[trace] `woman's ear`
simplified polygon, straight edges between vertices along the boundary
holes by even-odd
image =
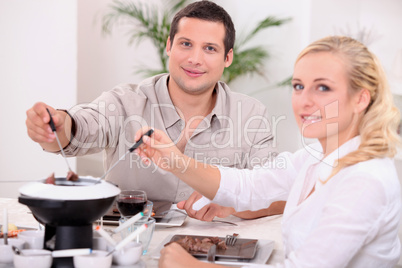
[[[370,92],[366,89],[362,89],[357,95],[357,101],[356,105],[355,112],[360,113],[366,110],[369,105],[371,101],[371,99]]]

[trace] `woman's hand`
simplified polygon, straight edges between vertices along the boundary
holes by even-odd
[[[203,268],[212,267],[222,267],[220,266],[208,263],[204,263],[198,260],[192,256],[184,249],[180,245],[176,243],[172,243],[161,250],[161,256],[159,260],[159,268],[187,268],[189,267],[194,268],[198,268],[205,267]]]
[[[134,151],[142,158],[142,161],[146,164],[150,164],[150,161],[154,162],[158,167],[172,173],[191,187],[209,199],[212,200],[215,196],[219,188],[220,182],[220,172],[217,167],[199,162],[185,155],[178,149],[167,135],[162,130],[155,130],[151,137],[143,136],[150,128],[146,127],[138,131],[135,136],[135,140],[138,141],[142,136],[143,144]]]
[[[205,221],[212,221],[216,217],[224,218],[236,212],[235,211],[234,208],[221,206],[217,204],[211,203],[205,206],[198,211],[193,209],[193,204],[203,196],[199,192],[194,191],[188,199],[177,203],[177,207],[180,209],[184,209],[190,217],[200,220]]]
[[[142,135],[143,143],[144,144],[134,151],[141,157],[143,162],[150,165],[150,160],[156,164],[159,167],[167,171],[174,173],[181,172],[185,169],[186,165],[185,160],[186,158],[180,151],[166,134],[162,130],[155,129],[153,133],[150,137],[142,134],[146,133],[150,128],[146,127],[138,131],[135,136],[135,140],[138,141]]]

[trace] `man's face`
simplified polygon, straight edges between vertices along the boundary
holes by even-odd
[[[210,91],[214,88],[216,83],[221,77],[225,67],[228,67],[232,63],[233,55],[232,49],[225,57],[224,39],[225,35],[225,29],[223,24],[218,22],[213,22],[192,18],[183,17],[179,22],[178,29],[172,44],[168,38],[166,50],[169,57],[169,70],[170,74],[169,87],[170,91],[181,90],[189,94],[198,95]]]

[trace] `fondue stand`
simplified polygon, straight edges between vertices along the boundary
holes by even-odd
[[[55,250],[83,248],[92,248],[93,229],[92,224],[106,213],[113,203],[120,191],[117,187],[107,182],[88,177],[80,177],[78,181],[67,181],[66,178],[55,178],[55,184],[46,184],[45,180],[41,181],[28,183],[20,188],[20,193],[19,202],[27,206],[32,212],[37,221],[45,225],[45,230],[44,249]],[[65,267],[73,267],[73,262],[72,257],[54,259],[53,266],[58,268]]]

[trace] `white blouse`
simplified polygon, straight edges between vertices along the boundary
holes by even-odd
[[[393,160],[388,158],[365,161],[343,169],[324,184],[320,181],[329,178],[335,160],[358,148],[361,137],[355,137],[343,145],[336,151],[322,160],[321,147],[318,143],[300,150],[295,153],[282,153],[273,162],[252,170],[239,170],[220,167],[221,177],[220,187],[213,201],[222,205],[234,207],[238,211],[249,210],[257,210],[268,207],[273,201],[288,200],[283,216],[282,229],[286,258],[284,262],[275,267],[360,267],[364,268],[393,267],[398,262],[401,250],[398,232],[401,208],[400,186]],[[314,186],[314,192],[305,200]],[[312,178],[313,183],[305,181]]]

